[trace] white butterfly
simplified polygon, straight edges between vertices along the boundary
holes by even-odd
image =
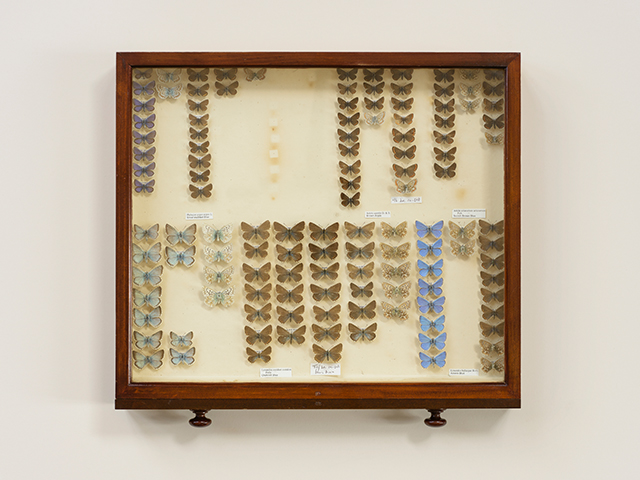
[[[469,113],[475,113],[475,109],[479,106],[481,99],[470,100],[466,99],[459,99],[459,105],[464,112]]]
[[[232,258],[232,245],[227,245],[218,251],[214,249],[209,247],[204,246],[204,252],[205,260],[210,264],[218,262],[230,262]]]
[[[169,87],[164,85],[157,85],[156,90],[160,98],[165,99],[169,98],[176,99],[180,97],[182,90],[182,86],[183,85],[179,84],[174,86]]]
[[[227,307],[233,304],[235,291],[234,287],[230,287],[224,290],[220,291],[216,291],[208,287],[203,287],[204,299],[205,304],[211,307],[218,305],[222,306]]]
[[[481,83],[478,83],[474,85],[470,85],[462,83],[460,85],[460,94],[464,97],[469,97],[473,98],[477,96],[481,89]]]
[[[233,229],[231,224],[229,224],[224,226],[218,230],[214,226],[208,225],[203,225],[202,229],[204,233],[204,240],[209,243],[218,242],[226,243],[230,241],[232,237],[232,233]]]
[[[205,280],[210,284],[217,283],[227,285],[229,285],[232,279],[232,275],[234,272],[234,267],[232,266],[220,271],[217,271],[209,267],[205,267]]]
[[[385,117],[385,112],[383,111],[375,115],[369,112],[365,112],[365,120],[368,125],[380,125],[384,123]]]
[[[173,70],[161,69],[157,69],[156,71],[158,79],[161,83],[178,82],[180,79],[181,68],[178,68]]]

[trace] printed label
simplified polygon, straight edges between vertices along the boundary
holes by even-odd
[[[394,204],[421,204],[422,202],[422,197],[391,197],[391,203]]]
[[[213,212],[196,212],[192,213],[186,213],[185,215],[185,219],[188,220],[209,220],[213,219]]]
[[[452,218],[486,218],[486,209],[452,209]]]
[[[260,368],[260,378],[277,377],[292,377],[292,368]]]
[[[449,376],[454,377],[459,377],[476,376],[480,375],[478,369],[449,369]]]
[[[311,376],[339,376],[341,373],[340,368],[340,364],[327,364],[317,363],[315,364],[311,364],[310,373]]]
[[[365,211],[365,218],[390,218],[391,216],[391,212],[389,211]]]

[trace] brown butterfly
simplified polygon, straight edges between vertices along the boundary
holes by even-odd
[[[341,282],[334,285],[326,288],[324,288],[311,283],[310,288],[314,300],[319,301],[326,300],[331,301],[335,301],[339,299],[341,287]]]
[[[344,145],[339,143],[338,145],[340,152],[341,156],[348,156],[353,157],[358,156],[360,144],[356,143],[350,147],[348,147]]]
[[[357,190],[360,188],[361,176],[359,176],[351,180],[346,179],[342,177],[339,178],[341,185],[342,189],[345,190]]]
[[[329,362],[327,363],[338,362],[341,358],[342,344],[338,344],[330,349],[324,349],[317,344],[313,344],[313,351],[315,360],[320,363]]]
[[[482,118],[484,122],[484,128],[489,129],[501,129],[505,127],[504,118],[504,114],[499,115],[497,118],[493,118],[485,114]]]
[[[358,266],[350,264],[347,264],[347,268],[350,279],[368,279],[373,276],[374,264],[375,263],[371,262],[362,266]]]
[[[247,68],[243,68],[246,75],[245,79],[249,82],[251,82],[255,80],[260,81],[265,80],[266,68],[262,68],[255,71],[251,69]]]
[[[407,142],[409,143],[414,142],[415,138],[415,133],[416,129],[412,128],[405,133],[403,133],[398,130],[394,128],[392,130],[392,134],[394,142],[397,143]]]
[[[500,237],[494,240],[490,240],[490,239],[484,236],[479,236],[478,243],[481,249],[486,252],[492,249],[499,251],[504,251],[504,237]]]
[[[415,156],[416,149],[416,145],[413,145],[407,149],[403,150],[397,147],[392,147],[392,151],[394,155],[395,158],[399,160],[405,158],[406,158],[410,160],[414,158]]]
[[[248,326],[244,326],[244,330],[246,337],[246,342],[251,345],[253,345],[258,342],[262,343],[266,345],[270,343],[272,339],[270,335],[272,331],[272,325],[268,325],[260,330],[255,330]]]
[[[246,319],[250,322],[258,321],[262,321],[267,322],[271,317],[270,313],[272,306],[270,302],[261,308],[257,309],[250,305],[246,304],[244,305],[244,309],[247,314]]]
[[[394,113],[394,120],[396,124],[401,125],[408,125],[412,124],[413,120],[414,114],[410,114],[406,116],[402,116],[398,114]]]
[[[437,129],[438,128],[447,129],[452,128],[454,127],[455,119],[455,114],[445,118],[439,116],[439,115],[435,114],[434,117]]]
[[[209,114],[202,115],[198,116],[191,114],[189,114],[189,117],[190,125],[195,126],[202,127],[207,126],[209,117]]]
[[[457,147],[450,148],[449,150],[442,150],[436,147],[434,147],[434,151],[436,160],[445,162],[448,161],[453,161],[455,158],[455,154],[457,150]]]
[[[504,232],[504,221],[502,220],[497,222],[494,224],[481,219],[479,221],[480,232],[484,235],[487,235],[491,233],[494,233],[501,236]]]
[[[460,225],[450,220],[448,224],[449,228],[449,232],[452,238],[461,240],[466,242],[467,240],[472,239],[475,235],[476,222],[477,221],[473,220],[464,225]]]
[[[438,69],[434,69],[434,73],[436,81],[439,82],[452,82],[454,79],[454,75],[455,71],[454,69],[450,69],[446,71],[443,71]]]
[[[301,263],[290,269],[286,269],[283,267],[277,264],[275,266],[277,276],[277,280],[282,283],[291,282],[295,283],[299,282],[302,278],[301,272],[303,271],[303,264]]]
[[[309,224],[310,236],[313,240],[318,241],[324,241],[329,242],[334,240],[338,237],[339,223],[337,222],[333,223],[325,228],[321,227],[311,221]]]
[[[327,267],[322,267],[318,265],[311,263],[309,267],[312,273],[312,278],[316,280],[326,279],[330,280],[334,280],[338,277],[339,264],[337,262]]]
[[[484,99],[483,102],[483,107],[486,112],[502,112],[504,109],[504,100],[502,97],[501,99],[494,101],[492,101],[488,99]]]
[[[479,74],[479,70],[462,70],[461,75],[462,78],[466,80],[475,80],[478,76]]]
[[[505,279],[505,272],[501,272],[495,275],[491,274],[487,272],[481,271],[480,273],[482,280],[482,284],[485,286],[490,286],[491,284],[495,284],[498,286],[503,286]]]
[[[254,238],[266,240],[269,236],[270,221],[267,220],[258,226],[253,226],[248,224],[244,222],[241,222],[240,227],[242,231],[242,235],[245,240],[251,240]]]
[[[329,309],[325,310],[317,306],[313,306],[313,311],[317,322],[325,321],[336,322],[339,318],[339,314],[341,310],[341,305],[338,304]]]
[[[195,183],[204,182],[208,182],[209,180],[210,170],[207,170],[203,172],[188,171],[191,178],[191,182]]]
[[[413,179],[406,183],[396,178],[395,183],[396,187],[396,191],[402,194],[408,194],[413,193],[416,189],[417,179]]]
[[[191,154],[192,153],[197,154],[201,153],[204,154],[208,153],[208,148],[211,142],[207,141],[202,143],[191,142],[190,140],[189,145]]]
[[[487,132],[485,132],[485,136],[486,140],[489,145],[502,145],[504,141],[504,133],[498,133],[500,134],[494,136]]]
[[[276,245],[276,251],[278,260],[282,262],[298,262],[302,257],[302,251],[303,247],[301,243],[300,243],[289,249],[281,245]]]
[[[248,282],[260,281],[263,282],[268,281],[270,277],[269,273],[272,263],[268,262],[260,267],[256,268],[249,265],[243,262],[242,268],[245,275],[245,280]]]
[[[504,70],[495,70],[485,69],[484,72],[486,81],[487,80],[503,80],[505,76]]]
[[[397,306],[384,302],[381,303],[383,314],[386,318],[404,320],[408,319],[408,311],[410,307],[410,302],[408,301]]]
[[[504,93],[505,82],[502,82],[496,85],[492,85],[486,82],[483,82],[483,91],[486,96],[502,96]]]
[[[356,175],[360,174],[361,160],[357,160],[357,161],[350,165],[344,162],[340,161],[339,162],[339,166],[343,175]]]
[[[446,114],[449,113],[453,113],[455,100],[453,99],[452,99],[446,103],[444,103],[438,100],[439,99],[434,99],[434,105],[437,112]]]
[[[416,174],[418,168],[418,164],[413,164],[405,168],[396,164],[392,164],[395,176],[399,178],[406,176],[413,178]]]
[[[360,328],[352,323],[348,323],[348,328],[350,332],[350,338],[356,342],[360,340],[365,341],[373,341],[376,336],[375,332],[377,328],[377,323],[373,323],[365,328]]]
[[[351,80],[355,80],[357,75],[358,69],[356,68],[347,71],[339,68],[337,68],[337,72],[339,77],[339,79],[343,81],[347,79]]]
[[[350,95],[355,94],[357,86],[357,82],[348,85],[338,84],[339,93],[342,95]]]
[[[340,333],[342,325],[338,323],[330,327],[321,327],[317,325],[313,324],[312,329],[314,333],[314,339],[319,342],[325,339],[332,341],[336,340],[340,337]]]
[[[219,96],[235,96],[237,93],[237,89],[239,85],[239,81],[235,81],[230,84],[226,85],[219,82],[215,82],[216,94]]]
[[[278,321],[283,324],[289,322],[300,324],[303,320],[303,315],[306,306],[302,305],[290,311],[283,308],[279,306],[276,307],[276,311],[278,316]]]
[[[357,128],[356,129],[349,132],[348,133],[341,129],[338,129],[337,131],[339,138],[340,142],[346,143],[351,142],[349,143],[354,143],[358,142],[360,130],[361,129]]]
[[[483,300],[485,303],[489,303],[492,301],[504,302],[505,295],[504,294],[504,288],[494,292],[485,288],[481,288],[480,291],[483,296]]]
[[[259,360],[263,361],[264,363],[268,363],[271,359],[270,355],[273,349],[269,346],[263,350],[259,351],[255,351],[247,346],[246,351],[248,356],[248,360],[251,364]]]
[[[207,138],[209,131],[208,127],[201,130],[197,130],[193,128],[190,128],[189,132],[190,134],[190,138],[194,140],[204,140]]]
[[[198,112],[205,112],[207,108],[209,101],[208,99],[200,102],[197,102],[192,100],[188,100],[188,106],[191,111]]]
[[[455,134],[455,130],[445,134],[439,132],[435,130],[433,132],[435,139],[435,141],[439,144],[452,144],[454,141]]]
[[[351,239],[361,238],[368,239],[372,237],[374,231],[375,225],[374,221],[369,223],[361,226],[357,226],[352,224],[346,221],[344,224],[347,236]]]
[[[230,69],[214,69],[214,73],[216,77],[216,79],[220,81],[225,80],[235,80],[238,68],[232,68]]]
[[[382,110],[384,107],[384,97],[382,97],[376,101],[370,100],[372,99],[365,98],[365,107],[369,110]]]
[[[393,285],[389,283],[383,282],[382,286],[384,293],[387,298],[391,299],[395,297],[400,297],[403,299],[409,296],[410,292],[411,282],[406,282],[400,285]]]
[[[375,246],[375,242],[371,242],[365,246],[359,247],[347,241],[345,245],[347,252],[348,259],[355,260],[359,258],[365,259],[369,259],[373,257]]]
[[[352,297],[357,298],[362,297],[360,296],[370,298],[373,294],[373,282],[369,282],[367,285],[361,286],[354,283],[350,283],[351,293]]]
[[[386,260],[396,259],[403,260],[407,258],[409,254],[410,246],[410,242],[405,243],[397,246],[392,246],[381,242],[382,257]]]
[[[395,227],[392,226],[385,222],[381,222],[381,232],[384,238],[388,239],[395,238],[403,238],[407,233],[407,222],[405,221],[399,224]]]
[[[301,241],[304,237],[305,222],[301,221],[292,227],[288,227],[277,222],[273,224],[275,233],[275,237],[277,241],[282,243],[288,240],[297,243]]]
[[[339,124],[342,126],[353,125],[351,126],[356,126],[360,123],[359,122],[360,113],[359,112],[349,117],[341,113],[338,113]]]
[[[199,96],[204,97],[208,95],[209,84],[205,84],[200,86],[195,86],[189,83],[187,86],[188,94],[191,96]]]
[[[365,305],[361,306],[351,302],[348,303],[349,313],[349,317],[353,319],[365,318],[370,319],[374,318],[376,315],[376,302],[375,300]]]
[[[413,83],[409,83],[405,85],[399,85],[392,83],[391,82],[391,87],[394,95],[403,96],[410,95],[412,91],[413,85]]]
[[[364,80],[368,82],[378,82],[382,81],[384,72],[384,68],[380,68],[380,69],[373,71],[366,69],[363,70],[364,74]]]
[[[391,69],[392,76],[393,80],[398,80],[402,79],[406,80],[410,80],[412,79],[413,69]]]
[[[312,259],[316,261],[323,259],[333,260],[337,257],[338,245],[337,241],[336,242],[324,247],[321,247],[312,243],[309,243],[309,248]]]
[[[276,285],[276,297],[279,303],[300,303],[303,299],[302,294],[305,287],[301,284],[292,289],[288,290],[280,285]]]
[[[497,309],[493,309],[486,305],[481,305],[482,312],[482,317],[486,320],[490,320],[494,319],[503,320],[504,318],[504,305],[499,306]]]
[[[479,340],[483,355],[490,355],[495,352],[496,354],[501,355],[504,353],[504,342],[505,341],[501,340],[495,343],[492,343],[485,340]]]
[[[194,82],[205,82],[208,80],[208,76],[210,69],[206,68],[199,70],[200,71],[189,68],[188,67],[187,72],[189,81]]]
[[[357,107],[358,101],[358,97],[356,97],[349,101],[347,101],[339,97],[337,98],[338,102],[339,108],[343,110],[355,110]]]
[[[493,258],[488,255],[481,253],[480,258],[481,258],[482,266],[485,270],[487,270],[492,267],[500,270],[504,269],[505,264],[504,261],[504,254],[497,256],[499,257]]]
[[[152,69],[141,70],[139,69],[134,69],[134,77],[137,79],[144,79],[151,78],[152,73]]]
[[[403,110],[407,111],[411,109],[414,100],[415,99],[411,98],[404,100],[400,100],[392,97],[391,102],[392,100],[392,105],[395,110]]]
[[[485,358],[480,359],[482,366],[482,370],[487,373],[488,373],[493,369],[500,373],[504,372],[504,358],[499,358],[493,362]]]
[[[189,164],[191,168],[206,168],[210,167],[211,154],[208,154],[202,157],[196,157],[192,155],[189,155],[188,160],[189,160]]]
[[[410,262],[406,262],[396,267],[383,263],[381,265],[383,277],[388,280],[398,277],[404,280],[410,276]]]
[[[374,85],[364,82],[364,86],[366,94],[371,95],[378,95],[382,93],[385,85],[385,81]]]
[[[455,83],[452,83],[446,87],[442,86],[439,85],[434,83],[434,88],[435,94],[439,97],[445,96],[446,97],[452,96],[454,93],[455,87]]]
[[[504,335],[504,327],[505,323],[503,322],[496,325],[491,325],[484,322],[479,323],[482,335],[486,337],[489,337],[494,334],[503,337]]]
[[[189,185],[190,195],[194,198],[204,197],[208,198],[212,196],[213,184],[209,184],[202,187],[199,186]]]
[[[286,329],[280,326],[277,326],[278,342],[284,345],[288,343],[293,344],[302,344],[305,340],[304,335],[306,331],[306,327],[304,325],[296,329]]]
[[[460,258],[471,256],[474,252],[474,248],[472,242],[459,244],[458,242],[452,240],[450,243],[452,254]]]
[[[341,204],[345,207],[357,207],[360,203],[360,192],[356,192],[352,197],[350,197],[344,193],[341,193],[340,197],[341,199]]]

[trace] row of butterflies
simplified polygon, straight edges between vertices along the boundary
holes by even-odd
[[[316,344],[312,344],[312,348],[315,361],[321,363],[334,363],[340,361],[343,347],[342,343],[341,343],[329,348],[324,348],[321,346]],[[249,362],[252,363],[259,361],[266,363],[271,362],[272,346],[268,346],[262,350],[255,350],[249,347],[246,347],[246,352]]]
[[[135,368],[142,369],[148,365],[154,369],[159,369],[162,365],[162,360],[164,356],[164,350],[155,351],[160,348],[163,332],[160,331],[150,335],[145,335],[134,330],[133,335],[133,340],[135,347],[141,350],[149,349],[154,350],[152,354],[147,354],[134,350],[132,352]],[[193,331],[183,335],[179,335],[170,331],[170,346],[169,351],[171,359],[171,363],[176,366],[182,364],[190,367],[195,361],[196,348],[192,347]]]
[[[283,345],[290,344],[301,344],[305,342],[306,325],[293,330],[287,329],[280,326],[276,326],[277,341]],[[246,342],[250,345],[259,344],[268,345],[272,340],[272,336],[273,329],[272,325],[268,325],[260,329],[254,329],[248,326],[244,327]],[[372,342],[376,337],[377,323],[374,322],[363,329],[352,323],[347,326],[351,340],[355,342],[361,341],[366,342]],[[313,323],[312,327],[313,337],[317,342],[321,342],[325,340],[332,341],[338,340],[341,336],[342,324],[338,323],[330,327],[323,327]]]

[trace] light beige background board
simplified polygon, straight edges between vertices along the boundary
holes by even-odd
[[[634,92],[640,73],[634,54],[640,41],[637,25],[640,5],[627,1],[458,1],[453,3],[364,1],[311,3],[295,1],[177,2],[160,0],[144,6],[127,1],[35,2],[4,4],[0,33],[5,74],[1,76],[0,145],[3,236],[2,305],[3,391],[0,414],[3,434],[0,460],[5,478],[112,479],[125,475],[158,479],[215,477],[234,480],[253,475],[272,480],[324,479],[329,475],[357,479],[420,478],[455,479],[485,476],[500,480],[636,478],[638,470],[639,384],[635,366],[640,324],[637,320],[638,223],[633,214],[638,204],[637,111]],[[450,424],[438,431],[423,426],[424,411],[213,411],[213,427],[199,431],[186,424],[191,415],[183,411],[114,411],[114,199],[115,51],[168,51],[221,50],[521,51],[523,55],[523,408],[519,410],[454,410],[445,413]]]

